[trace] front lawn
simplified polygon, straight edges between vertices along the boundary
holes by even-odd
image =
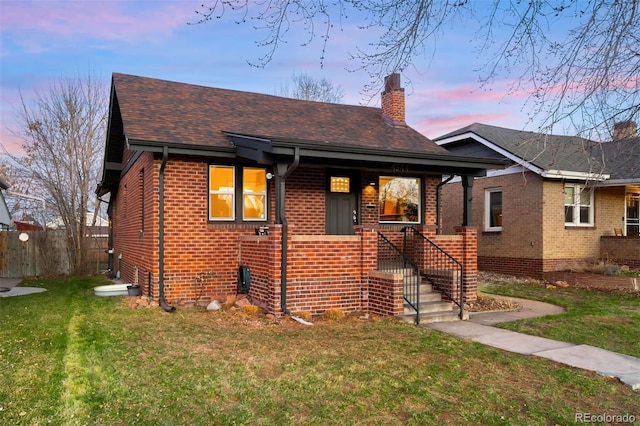
[[[636,292],[610,291],[594,290],[548,286],[539,281],[513,278],[489,273],[481,282],[479,287],[482,292],[542,301],[566,307],[567,312],[563,314],[502,324],[499,327],[524,333],[577,344],[586,344],[640,358],[640,293]]]
[[[131,310],[124,297],[95,298],[91,288],[105,283],[101,277],[72,277],[68,279],[36,280],[22,285],[47,287],[48,292],[0,300],[0,424],[23,425],[182,425],[186,424],[293,425],[357,424],[362,425],[487,424],[573,424],[577,413],[635,414],[639,418],[640,395],[615,380],[539,358],[510,353],[391,319],[320,321],[309,327],[290,320],[275,320],[226,311],[218,312],[180,308],[173,315],[156,308]]]

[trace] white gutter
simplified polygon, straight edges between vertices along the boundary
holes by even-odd
[[[552,179],[575,179],[586,180],[603,181],[609,179],[610,175],[609,174],[595,173],[585,172],[571,171],[559,170],[551,169],[553,170],[543,171],[540,174],[542,177]]]

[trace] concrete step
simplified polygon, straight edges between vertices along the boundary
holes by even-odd
[[[425,292],[421,291],[419,299],[421,303],[426,302],[433,302],[442,301],[442,297],[440,293],[431,291],[432,292]]]
[[[434,292],[432,284],[431,284],[427,282],[422,282],[420,285],[420,294],[427,294],[433,292]]]
[[[459,310],[455,308],[455,310],[439,312],[421,313],[420,318],[420,324],[425,324],[441,322],[449,322],[460,321],[459,314]],[[406,322],[410,323],[415,324],[416,317],[415,313],[413,314],[407,314],[398,316],[398,318]]]
[[[445,312],[453,310],[453,302],[437,301],[430,301],[420,302],[420,312],[422,313],[441,312]],[[405,314],[410,314],[416,312],[407,304],[405,304],[404,311]]]

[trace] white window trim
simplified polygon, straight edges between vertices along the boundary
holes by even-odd
[[[491,193],[498,192],[502,193],[503,199],[504,204],[504,194],[502,188],[489,188],[485,189],[484,206],[484,231],[489,232],[495,232],[502,231],[502,226],[498,226],[490,227],[491,220],[491,216],[490,199]]]
[[[563,189],[570,187],[574,189],[574,199],[572,204],[573,208],[573,221],[564,223],[566,227],[594,227],[594,191],[582,185],[576,184],[565,184]],[[589,219],[588,223],[580,223],[580,195],[582,191],[588,191],[589,197]],[[563,204],[563,217],[566,217],[565,211],[567,204]]]

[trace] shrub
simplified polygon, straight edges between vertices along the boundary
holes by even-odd
[[[251,316],[255,316],[257,315],[259,311],[259,307],[255,305],[246,305],[241,308],[244,313]]]
[[[298,312],[294,312],[294,315],[306,321],[310,321],[309,322],[312,320],[312,316],[310,312],[308,311],[296,311]]]
[[[325,311],[322,316],[324,320],[340,320],[344,318],[345,314],[342,310],[334,308],[332,308]]]

